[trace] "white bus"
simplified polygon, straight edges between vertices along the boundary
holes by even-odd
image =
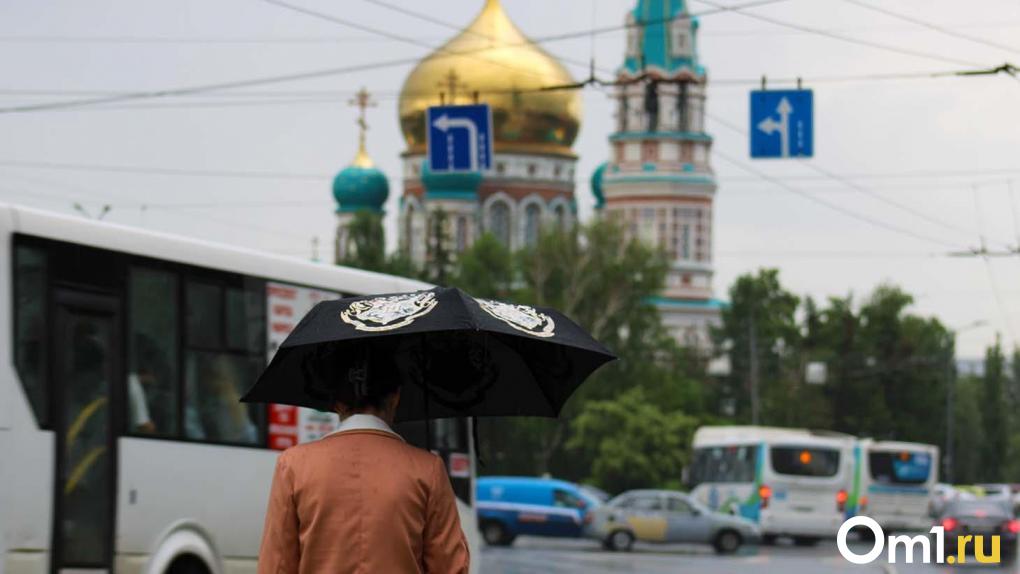
[[[937,447],[929,444],[861,439],[855,448],[856,470],[850,489],[850,499],[848,503],[848,518],[855,515],[866,515],[876,520],[886,532],[901,531],[927,530],[931,525],[930,508],[933,490],[937,480],[939,452]]]
[[[289,330],[316,301],[341,295],[393,292],[426,287],[417,281],[306,261],[0,204],[0,574],[114,572],[121,574],[213,574],[254,572],[268,491],[278,450],[326,434],[336,426],[334,416],[287,406],[248,405],[237,402]],[[449,419],[433,423],[431,446],[444,457],[461,509],[461,522],[477,558],[477,528],[473,510],[474,450],[467,420]],[[423,426],[398,428],[411,443],[424,443]]]
[[[834,538],[843,521],[848,495],[846,487],[853,471],[852,455],[855,438],[835,432],[748,426],[699,427],[693,439],[693,457],[687,477],[694,496],[709,508],[743,516],[759,524],[764,542],[770,543],[780,536],[790,536],[797,545],[811,545],[824,538]]]

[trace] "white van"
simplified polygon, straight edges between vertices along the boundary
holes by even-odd
[[[834,538],[844,519],[848,495],[847,486],[853,474],[853,453],[855,437],[828,431],[747,426],[720,426],[698,428],[693,441],[693,460],[688,473],[688,481],[697,500],[715,510],[741,515],[758,523],[763,533],[763,542],[770,543],[780,536],[791,536],[797,545],[811,545],[824,538]]]
[[[885,531],[905,531],[926,530],[932,525],[930,516],[933,492],[937,481],[939,456],[939,448],[929,444],[861,439],[855,449],[855,459],[859,460],[850,491],[847,516],[866,515],[877,521]]]

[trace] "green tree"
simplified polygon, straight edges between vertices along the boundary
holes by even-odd
[[[611,400],[587,401],[572,423],[573,434],[567,446],[571,450],[581,451],[594,462],[586,480],[610,492],[620,492],[628,489],[645,487],[678,488],[681,484],[681,471],[688,461],[688,446],[698,423],[696,419],[679,412],[665,412],[646,396],[640,387],[636,387]]]
[[[751,422],[753,418],[754,386],[751,380],[757,375],[761,422],[768,423],[791,420],[790,414],[784,411],[792,407],[789,394],[791,385],[797,383],[796,367],[798,360],[796,352],[802,334],[795,318],[800,298],[783,288],[779,280],[779,272],[775,269],[761,269],[755,274],[746,274],[739,277],[729,291],[730,305],[722,310],[722,326],[713,334],[717,347],[729,355],[731,372],[724,382],[723,399],[732,402],[736,420]]]
[[[385,239],[381,214],[364,209],[356,212],[347,226],[347,241],[345,257],[338,261],[339,264],[373,271],[387,271],[387,260],[385,252]]]
[[[997,337],[995,345],[986,350],[985,362],[980,395],[982,409],[982,436],[980,442],[974,444],[979,445],[981,466],[984,471],[983,481],[990,482],[1002,481],[1003,471],[1003,460],[1006,456],[1009,443],[1008,430],[1006,425],[1005,390],[1005,361],[1000,342]]]
[[[513,255],[507,247],[491,233],[484,233],[468,248],[459,254],[453,284],[478,297],[501,299],[513,298],[517,270]]]
[[[981,399],[982,380],[976,377],[968,376],[958,379],[955,393],[954,412],[955,417],[953,474],[954,482],[961,484],[975,483],[989,480],[982,466],[982,462],[983,422]]]

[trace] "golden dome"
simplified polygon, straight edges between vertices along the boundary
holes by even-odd
[[[467,28],[417,65],[407,78],[401,91],[399,106],[401,126],[410,153],[425,153],[425,111],[430,106],[439,105],[444,97],[447,104],[470,104],[478,92],[478,102],[491,105],[494,126],[495,151],[505,153],[536,153],[573,157],[571,146],[578,132],[581,113],[581,100],[578,90],[535,91],[541,88],[570,84],[575,81],[564,67],[543,49],[526,38],[510,20],[498,0],[487,0],[484,9]]]

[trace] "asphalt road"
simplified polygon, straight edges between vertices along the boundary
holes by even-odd
[[[905,564],[902,554],[895,564],[890,564],[883,558],[869,565],[854,565],[843,559],[834,542],[824,542],[813,548],[795,547],[781,543],[768,547],[747,547],[734,556],[717,556],[707,547],[680,545],[657,545],[637,544],[632,552],[618,553],[604,551],[597,543],[584,540],[563,540],[520,537],[511,548],[484,548],[481,558],[481,571],[485,574],[585,573],[700,574],[775,574],[863,573],[882,574],[924,574],[937,573],[970,574],[976,573],[1020,574],[1020,567],[1016,564],[997,566],[970,564],[953,566],[943,565],[921,565],[919,555],[914,564]],[[855,545],[863,555],[868,549]]]

